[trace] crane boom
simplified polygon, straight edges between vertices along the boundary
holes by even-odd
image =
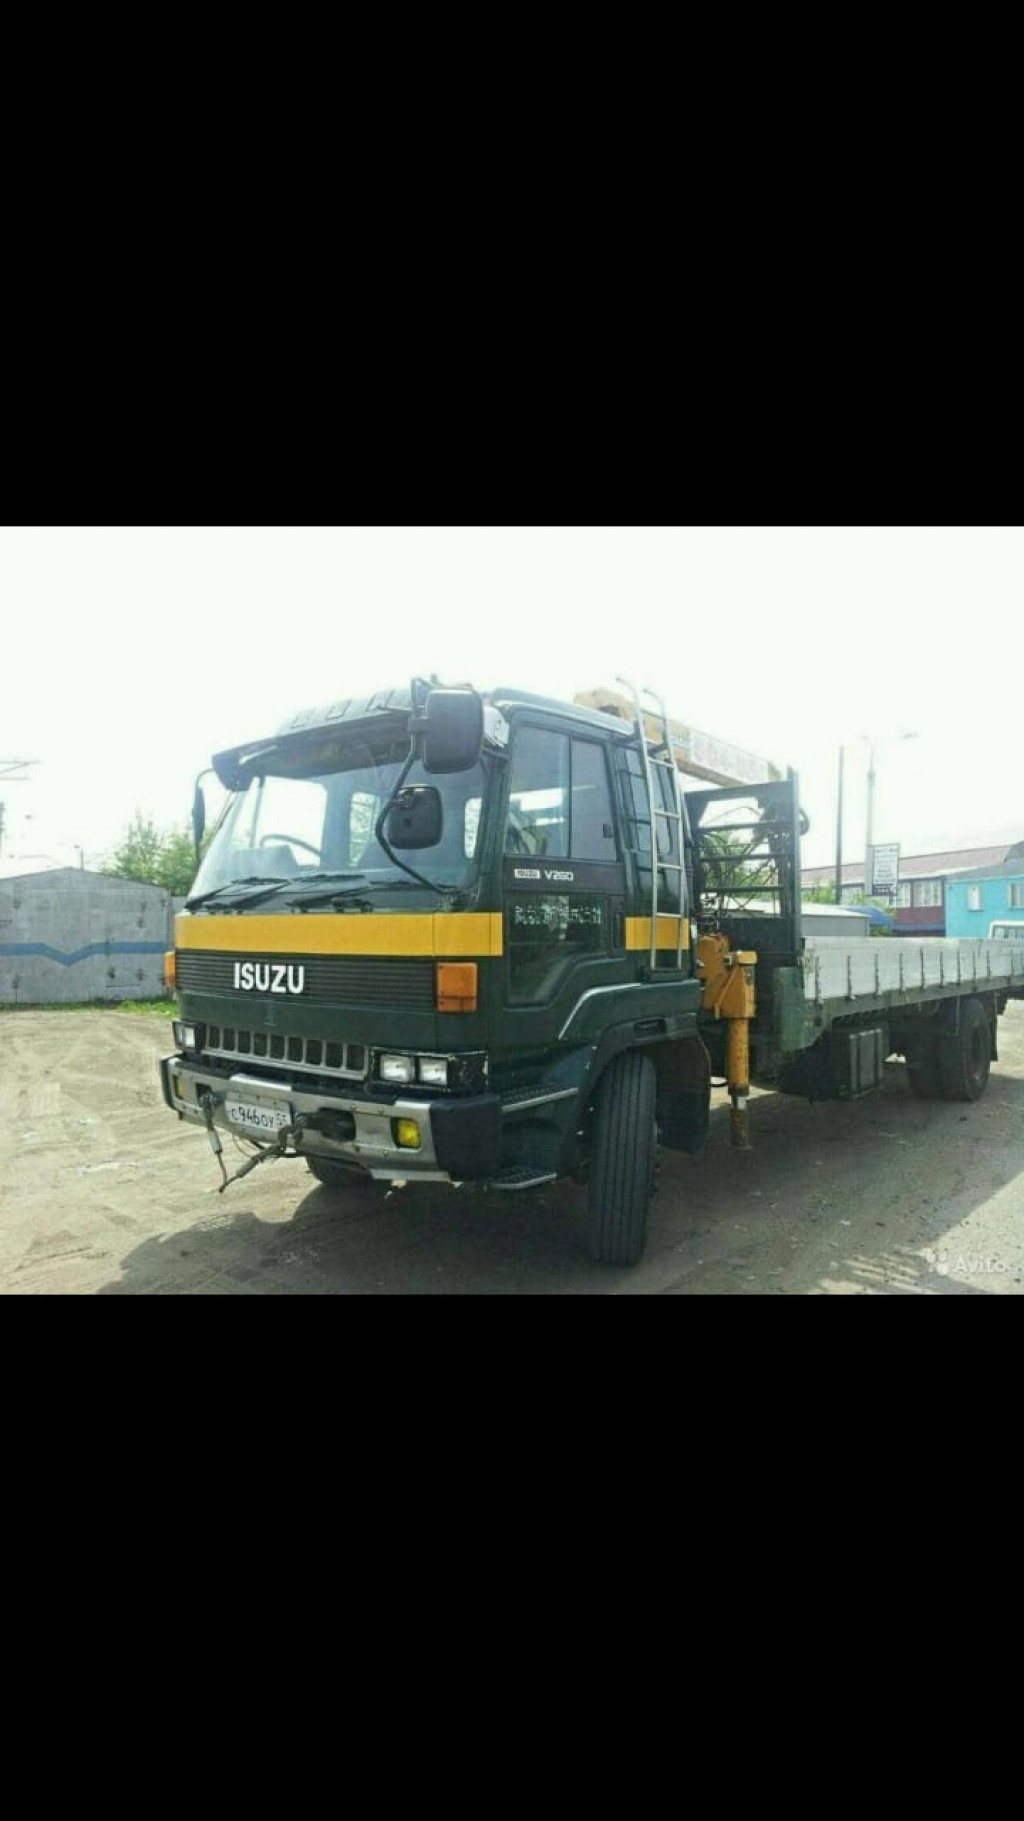
[[[781,779],[782,772],[767,759],[676,720],[668,721],[677,768],[691,776],[724,786],[775,782]],[[634,708],[627,698],[606,688],[578,692],[574,698],[575,703],[619,717],[631,723],[635,721]],[[662,740],[661,726],[656,716],[644,713],[644,730],[648,739],[657,744]]]

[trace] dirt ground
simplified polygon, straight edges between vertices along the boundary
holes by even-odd
[[[1024,1271],[1024,1003],[1013,1003],[1000,1024],[1001,1060],[977,1106],[914,1101],[902,1065],[889,1064],[883,1093],[851,1105],[816,1105],[759,1093],[750,1105],[754,1151],[736,1154],[729,1145],[725,1095],[718,1093],[708,1147],[700,1160],[664,1152],[647,1253],[635,1270],[598,1268],[587,1259],[584,1241],[585,1189],[565,1183],[516,1195],[432,1187],[335,1193],[318,1185],[299,1161],[267,1164],[220,1196],[219,1175],[204,1132],[178,1122],[162,1105],[155,1059],[171,1045],[165,1020],[110,1011],[0,1014],[0,1292],[16,1293],[655,1294],[1021,1294]]]

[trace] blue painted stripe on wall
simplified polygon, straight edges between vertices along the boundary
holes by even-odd
[[[94,956],[107,956],[117,954],[165,954],[167,944],[156,942],[128,942],[110,941],[90,944],[76,951],[62,951],[44,943],[18,943],[0,944],[0,957],[15,956],[41,956],[55,961],[63,965],[71,965]]]

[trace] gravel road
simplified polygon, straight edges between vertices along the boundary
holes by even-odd
[[[709,1144],[700,1160],[664,1152],[646,1256],[633,1271],[591,1265],[584,1247],[585,1190],[567,1183],[516,1195],[421,1187],[397,1192],[327,1191],[296,1161],[265,1165],[223,1195],[206,1135],[173,1119],[161,1100],[155,1060],[171,1043],[164,1019],[109,1011],[1,1013],[3,1063],[0,1087],[0,1292],[16,1293],[667,1294],[1020,1294],[1024,1277],[1024,1003],[1012,1003],[999,1028],[1003,1053],[977,1106],[914,1101],[902,1065],[889,1064],[884,1092],[852,1105],[812,1105],[760,1093],[751,1102],[752,1153],[730,1150],[725,1094],[717,1094]]]

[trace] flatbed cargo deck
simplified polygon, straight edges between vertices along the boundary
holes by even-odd
[[[805,937],[802,964],[803,999],[817,1007],[838,1003],[872,1009],[912,1003],[917,995],[932,998],[972,991],[988,991],[1024,987],[1024,945],[978,939]]]

